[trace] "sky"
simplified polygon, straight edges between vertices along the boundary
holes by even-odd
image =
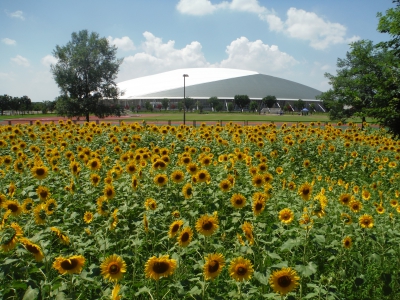
[[[344,58],[351,42],[363,39],[377,42],[388,40],[389,36],[376,31],[378,20],[375,15],[395,6],[391,0],[205,0],[57,0],[0,0],[0,95],[6,94],[16,97],[27,95],[35,102],[55,99],[60,93],[49,66],[58,62],[52,54],[57,45],[64,46],[71,40],[71,34],[85,29],[107,39],[118,47],[117,58],[124,58],[116,82],[178,69],[195,67],[226,68],[249,70],[290,80],[324,91],[331,88],[324,73],[336,74],[337,58]]]

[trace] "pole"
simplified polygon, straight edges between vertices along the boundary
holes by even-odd
[[[184,91],[183,106],[183,123],[185,126],[185,111],[186,107],[185,102],[185,78],[190,76],[187,74],[183,74],[184,82]]]

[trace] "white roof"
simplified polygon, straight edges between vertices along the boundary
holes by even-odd
[[[216,81],[240,77],[258,74],[258,72],[244,70],[223,68],[188,68],[186,69],[179,69],[171,71],[124,81],[117,84],[120,90],[125,93],[121,96],[125,99],[138,97],[149,94],[183,87],[184,83],[183,74],[186,74],[190,77],[186,77],[185,82],[185,86],[189,86],[194,85]]]

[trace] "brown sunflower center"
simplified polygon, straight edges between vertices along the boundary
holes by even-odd
[[[199,179],[204,180],[206,178],[206,174],[204,173],[199,173]]]
[[[181,241],[183,242],[187,242],[189,239],[189,233],[188,232],[184,232],[181,237]]]
[[[39,249],[35,246],[28,244],[27,246],[26,244],[26,249],[31,253],[36,254],[40,252]]]
[[[215,260],[212,260],[208,265],[208,272],[211,273],[217,272],[219,268],[219,262]]]
[[[303,195],[307,195],[311,192],[310,191],[308,187],[305,187],[305,189],[304,187],[302,191]]]
[[[236,199],[235,201],[236,205],[241,205],[243,202],[243,200],[239,198],[240,199]]]
[[[153,266],[153,271],[158,274],[162,274],[168,271],[169,267],[169,264],[167,262],[163,262],[163,261],[161,262],[155,262]]]
[[[282,219],[287,220],[291,219],[290,218],[290,214],[286,213],[282,215]]]
[[[67,259],[61,262],[61,267],[65,270],[71,270],[75,268],[78,265],[78,261],[75,259]]]
[[[210,221],[207,221],[203,223],[202,228],[203,229],[207,231],[212,229],[213,225],[214,224]]]
[[[175,176],[175,180],[179,180],[183,177],[179,174],[176,174]]]
[[[186,191],[187,196],[188,195],[191,195],[192,193],[192,189],[190,188],[189,187]]]
[[[279,277],[277,281],[279,286],[285,288],[289,286],[290,286],[291,282],[292,282],[290,277],[286,275],[284,276]]]
[[[256,179],[255,182],[257,185],[261,184],[262,182],[262,180],[260,179]]]
[[[171,232],[173,233],[177,232],[179,230],[180,226],[179,224],[176,224],[172,227]]]
[[[158,177],[157,180],[158,183],[160,184],[164,183],[165,179],[162,177]]]
[[[350,241],[348,240],[345,241],[345,245],[346,247],[350,246]]]
[[[240,265],[237,269],[237,274],[241,276],[245,275],[247,271],[247,269],[245,267],[241,266]]]
[[[120,267],[116,264],[115,263],[111,265],[108,270],[110,274],[118,274],[120,270]]]
[[[257,211],[261,210],[263,205],[261,204],[263,203],[257,203],[255,206],[255,210]]]
[[[19,211],[18,210],[18,205],[14,204],[15,203],[11,203],[6,207],[9,207],[7,208],[13,212]]]

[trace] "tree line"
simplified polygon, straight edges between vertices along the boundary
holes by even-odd
[[[389,34],[390,40],[376,44],[369,40],[362,40],[351,43],[345,58],[337,58],[337,75],[326,73],[325,77],[329,79],[330,89],[319,96],[328,110],[331,119],[344,121],[352,117],[361,117],[363,122],[368,117],[375,118],[380,125],[387,128],[390,133],[396,138],[400,137],[400,41],[400,0],[394,0],[396,7],[388,9],[385,14],[377,13],[378,21],[377,32]]]

